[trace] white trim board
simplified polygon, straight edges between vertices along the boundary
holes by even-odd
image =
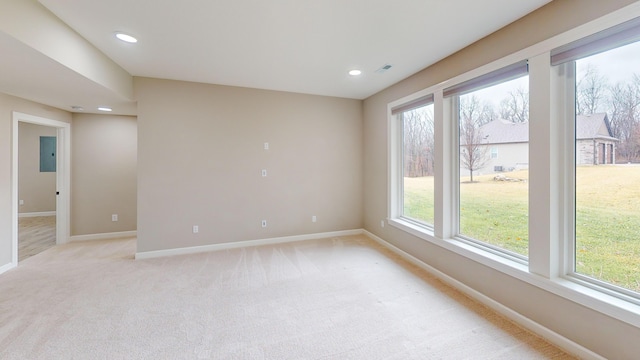
[[[340,236],[363,235],[363,229],[355,229],[349,230],[309,234],[303,235],[281,237],[253,240],[232,242],[199,246],[150,251],[138,252],[134,255],[136,260],[178,255],[192,254],[205,252],[256,246],[267,245],[300,241],[313,240]]]
[[[18,217],[20,218],[31,217],[37,217],[50,216],[54,216],[56,215],[56,211],[48,211],[44,212],[38,212],[22,213],[18,213]]]
[[[8,271],[16,267],[16,265],[12,263],[8,263],[0,267],[0,274],[4,274],[3,273]]]
[[[18,263],[18,204],[19,200],[18,195],[18,177],[19,127],[19,123],[23,122],[52,127],[57,128],[57,152],[56,175],[56,190],[58,194],[56,198],[56,214],[58,215],[56,221],[56,244],[62,244],[68,242],[69,238],[70,222],[70,182],[71,174],[70,170],[71,160],[70,156],[71,148],[71,124],[64,122],[14,111],[12,113],[12,133],[11,168],[12,172],[11,183],[11,198],[12,208],[11,215],[12,245],[11,263],[16,267]]]
[[[70,237],[70,242],[86,241],[90,241],[112,239],[116,239],[133,237],[137,237],[137,231],[125,231],[123,232],[100,233],[98,234],[76,235]]]
[[[387,242],[383,239],[364,229],[362,233],[412,264],[417,266],[451,286],[509,319],[524,328],[534,333],[564,350],[582,359],[607,360],[599,355],[577,343],[547,328],[483,294],[455,279],[436,269],[417,258]]]

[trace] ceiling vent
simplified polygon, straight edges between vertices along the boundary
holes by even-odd
[[[377,71],[376,69],[376,73],[383,73],[387,71],[392,68],[392,65],[390,64],[386,64],[380,68]]]

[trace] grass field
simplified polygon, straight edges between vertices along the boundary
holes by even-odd
[[[603,166],[578,167],[576,178],[576,272],[636,291],[640,291],[640,166],[607,165]],[[460,188],[460,233],[523,255],[528,253],[528,182],[506,182],[493,180],[494,175],[474,176],[475,183],[462,182]],[[405,178],[405,215],[433,224],[433,177]],[[505,175],[512,178],[529,179],[527,170],[507,173]]]

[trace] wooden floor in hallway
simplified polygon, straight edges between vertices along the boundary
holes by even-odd
[[[39,216],[37,217],[21,217],[18,221],[18,262],[22,261],[30,257],[38,254],[56,245],[56,216]]]

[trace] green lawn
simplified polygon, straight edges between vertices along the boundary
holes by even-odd
[[[640,166],[606,165],[600,166],[579,167],[577,171],[576,198],[577,207],[576,222],[576,271],[635,291],[640,291]],[[460,184],[461,204],[460,233],[522,255],[528,255],[528,183],[493,181],[493,175],[474,176],[474,183],[464,181]],[[433,224],[433,177],[405,178],[405,196],[404,209],[405,215]],[[528,179],[528,171],[518,171],[504,174],[510,178]]]

